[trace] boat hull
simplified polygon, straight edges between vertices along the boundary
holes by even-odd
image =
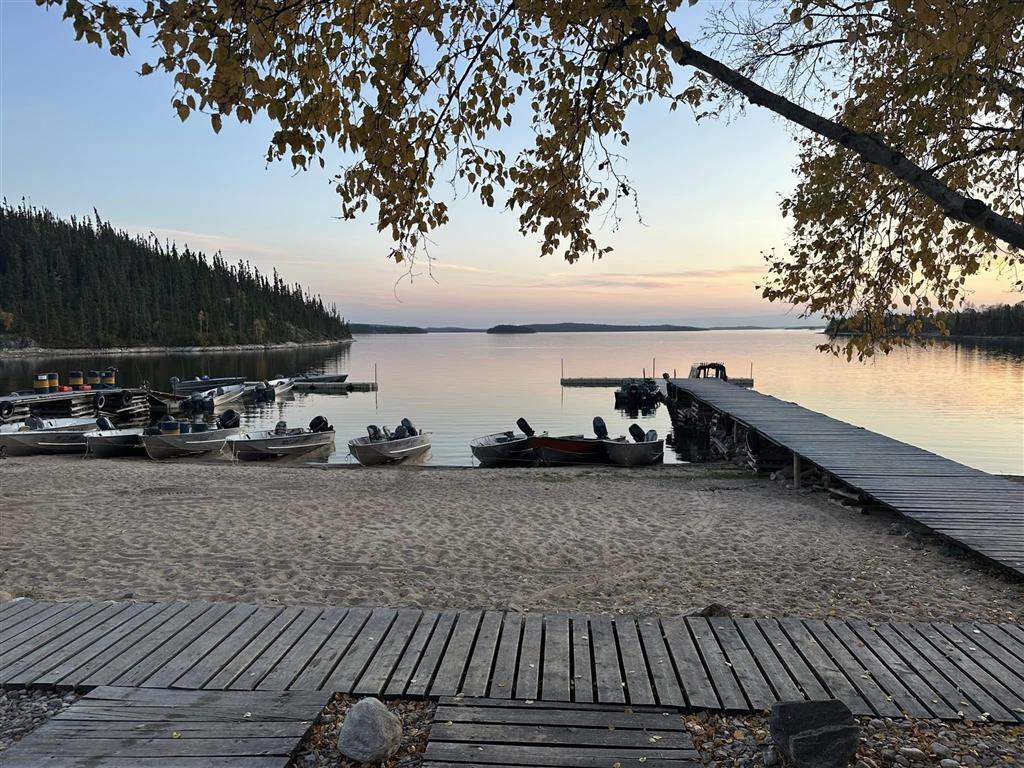
[[[533,436],[529,439],[529,443],[537,455],[541,463],[547,466],[557,466],[591,464],[605,464],[609,462],[604,440],[593,438]]]
[[[348,379],[348,373],[342,374],[326,374],[303,376],[295,377],[293,382],[304,383],[343,383]]]
[[[638,466],[645,466],[662,463],[664,456],[664,440],[657,440],[652,442],[633,443],[622,441],[606,441],[606,450],[609,460],[616,465],[629,467]]]
[[[224,449],[227,438],[238,433],[238,428],[231,428],[179,435],[162,434],[156,435],[143,435],[141,439],[145,450],[149,457],[156,460],[187,456],[194,456],[212,453],[220,453]]]
[[[269,436],[264,438],[248,439],[243,434],[236,439],[228,440],[228,446],[234,458],[240,460],[256,460],[305,454],[327,446],[334,447],[335,432],[306,432],[296,435]]]
[[[139,429],[113,433],[86,433],[87,453],[90,457],[103,458],[109,458],[129,456],[145,456],[145,450],[141,439],[143,430]]]
[[[204,392],[219,386],[232,386],[244,383],[245,377],[222,377],[213,379],[200,380],[178,381],[172,385],[173,394],[186,395],[196,392]]]
[[[7,456],[22,456],[44,454],[77,454],[84,453],[86,449],[85,430],[73,431],[41,430],[4,433],[0,435],[0,454]]]
[[[349,441],[348,446],[350,451],[361,465],[370,466],[399,462],[418,457],[430,450],[431,446],[431,438],[430,433],[422,433],[416,436],[395,440],[371,442],[368,438],[359,438]]]
[[[529,466],[537,463],[537,454],[531,446],[528,437],[524,435],[514,435],[510,440],[507,433],[496,433],[473,440],[470,444],[472,454],[483,468],[515,466]]]

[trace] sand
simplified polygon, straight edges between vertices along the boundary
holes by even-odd
[[[925,536],[924,547],[886,531],[896,518],[886,513],[861,514],[830,502],[821,492],[795,492],[733,468],[671,466],[642,470],[584,468],[567,470],[395,469],[322,470],[266,464],[201,464],[139,460],[86,460],[75,457],[24,457],[0,461],[0,591],[41,599],[199,599],[279,603],[569,610],[677,615],[718,602],[737,615],[1019,621],[1024,603],[1024,580],[992,567],[976,556],[957,554],[939,540]]]

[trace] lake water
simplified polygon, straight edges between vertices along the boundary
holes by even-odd
[[[640,376],[644,369],[686,375],[693,361],[723,361],[732,376],[754,376],[755,389],[924,448],[988,472],[1024,474],[1024,343],[963,343],[900,351],[867,363],[852,363],[814,350],[824,337],[811,330],[674,333],[612,333],[501,335],[471,334],[380,335],[359,337],[350,347],[293,349],[267,352],[176,355],[146,354],[89,358],[36,358],[0,361],[0,392],[31,387],[32,373],[58,370],[64,378],[69,370],[117,366],[120,383],[135,385],[147,381],[156,389],[167,389],[170,376],[242,375],[256,380],[311,370],[348,372],[352,381],[378,380],[379,392],[343,396],[294,393],[272,404],[244,406],[244,424],[252,428],[270,428],[280,419],[305,426],[315,415],[325,415],[336,427],[338,449],[331,460],[348,461],[346,442],[372,423],[394,427],[404,416],[434,434],[431,464],[471,464],[470,438],[511,428],[523,416],[539,431],[590,434],[593,415],[603,416],[613,434],[623,434],[634,419],[614,409],[612,389],[561,388],[562,365],[566,376]],[[665,407],[634,420],[665,435],[671,426]]]

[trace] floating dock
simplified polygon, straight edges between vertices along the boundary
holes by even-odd
[[[559,380],[562,387],[601,388],[618,388],[631,382],[644,381],[662,382],[662,379],[646,379],[634,377],[564,377]],[[753,378],[729,378],[729,383],[739,387],[748,388],[753,387]]]
[[[23,421],[31,416],[43,418],[73,418],[104,415],[125,421],[148,420],[152,411],[159,411],[160,398],[146,388],[117,388],[33,394],[22,394],[16,393],[0,396],[0,423],[13,423]]]
[[[977,470],[922,449],[781,400],[715,379],[685,379],[663,381],[662,392],[667,404],[676,409],[696,407],[709,410],[721,422],[731,422],[733,437],[758,451],[780,451],[792,455],[794,485],[798,487],[805,472],[816,467],[828,478],[834,478],[858,493],[1011,570],[1024,576],[1024,485]]]
[[[349,392],[371,392],[379,390],[376,382],[347,382],[295,382],[293,390],[297,392],[312,392],[326,394],[346,394]]]

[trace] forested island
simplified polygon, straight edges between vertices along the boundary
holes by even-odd
[[[4,203],[0,209],[0,347],[92,348],[166,346],[208,346],[320,342],[351,339],[349,328],[334,306],[326,306],[320,297],[283,281],[276,273],[267,277],[245,262],[230,264],[219,253],[212,256],[128,234],[98,217],[62,219],[46,210]]]
[[[354,335],[393,334],[424,334],[428,333],[427,329],[414,326],[384,325],[380,324],[350,323],[349,328]]]
[[[938,315],[938,319],[943,323],[950,337],[1011,337],[1024,338],[1024,301],[1013,304],[1004,304],[973,308]],[[829,336],[842,336],[855,335],[861,332],[855,319],[838,319],[830,322],[825,331]],[[894,315],[887,320],[890,332],[900,335],[906,335],[908,325],[914,318],[910,315]],[[925,327],[918,335],[938,335],[941,327],[933,320],[925,321]]]
[[[487,329],[486,333],[491,334],[532,334],[537,332],[535,329],[529,326],[504,324],[500,324]]]

